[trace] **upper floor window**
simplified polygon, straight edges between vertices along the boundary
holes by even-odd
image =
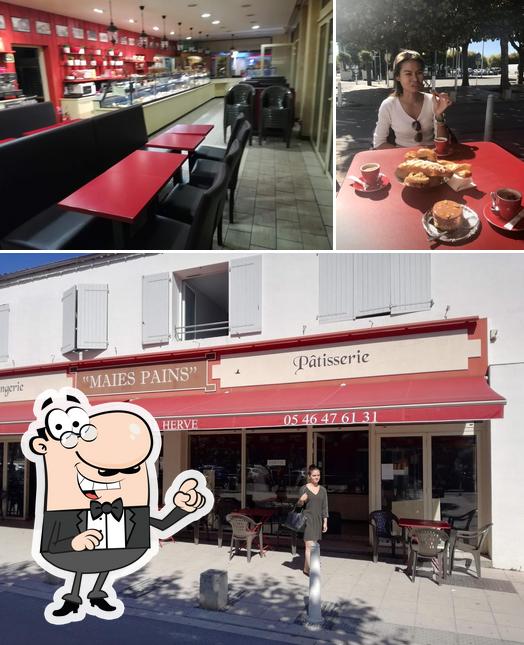
[[[319,255],[319,322],[323,323],[349,320],[364,317],[405,313],[430,309],[432,304],[431,295],[431,259],[428,254],[340,254],[327,253]]]
[[[10,306],[7,304],[2,304],[0,307],[0,361],[7,361],[9,358],[9,324]]]
[[[262,321],[262,256],[247,256],[222,263],[179,271],[174,274],[166,273],[143,277],[142,343],[148,345],[168,343],[173,338],[177,341],[260,333]]]

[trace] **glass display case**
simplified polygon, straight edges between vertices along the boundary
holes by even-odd
[[[139,103],[145,103],[170,96],[209,83],[209,74],[206,70],[202,72],[149,74],[145,76],[133,76],[123,80],[108,80],[103,82],[100,89],[95,98],[101,108],[120,108]]]

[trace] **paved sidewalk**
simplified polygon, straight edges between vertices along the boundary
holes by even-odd
[[[459,140],[463,142],[483,140],[487,97],[490,93],[495,95],[494,114],[493,141],[518,157],[524,160],[524,87],[513,86],[512,99],[507,101],[501,99],[496,85],[482,85],[463,88],[459,86],[457,101],[448,112],[448,123]],[[350,164],[355,154],[363,150],[369,150],[372,146],[372,139],[380,103],[393,92],[383,84],[375,83],[371,88],[361,81],[357,84],[353,82],[342,82],[342,106],[339,108],[337,96],[336,127],[336,173],[337,181],[340,185],[344,179]],[[454,88],[452,82],[439,81],[437,90],[442,91],[449,91]]]
[[[164,635],[167,641],[204,643],[239,642],[241,637],[256,643],[262,640],[283,643],[341,643],[369,645],[485,645],[524,643],[524,573],[483,568],[483,577],[480,581],[464,572],[455,573],[450,584],[436,585],[428,568],[418,576],[414,584],[404,575],[402,561],[373,563],[369,560],[322,556],[322,589],[324,630],[310,631],[300,623],[305,619],[305,602],[308,592],[308,580],[301,572],[302,561],[285,552],[269,551],[264,559],[255,554],[248,565],[244,553],[228,561],[228,547],[218,548],[215,544],[165,543],[158,556],[137,574],[121,580],[115,588],[127,607],[118,631],[114,625],[88,617],[83,623],[57,628],[46,625],[42,613],[57,587],[29,558],[31,530],[0,527],[0,542],[4,547],[0,555],[0,615],[13,617],[9,624],[19,626],[11,633],[25,636],[15,642],[27,643],[33,637],[43,644],[42,634],[53,634],[49,641],[57,645],[75,640],[80,645],[84,642],[111,642],[100,638],[101,626],[127,645],[144,642],[144,635],[149,633],[152,642],[159,642]],[[210,568],[228,570],[230,604],[226,612],[211,612],[200,609],[197,602],[200,572]]]

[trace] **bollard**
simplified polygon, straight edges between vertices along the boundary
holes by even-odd
[[[319,629],[323,622],[321,611],[321,591],[320,568],[320,545],[316,543],[312,546],[311,553],[310,571],[309,582],[309,591],[308,614],[307,625]]]
[[[341,107],[342,105],[342,86],[340,81],[338,82],[337,103],[338,107]]]
[[[200,580],[200,586],[199,603],[201,608],[217,611],[226,609],[228,598],[228,588],[227,571],[210,569],[201,573]]]
[[[489,94],[488,96],[486,108],[485,125],[484,136],[483,141],[491,141],[493,134],[493,120],[494,98],[494,94]]]

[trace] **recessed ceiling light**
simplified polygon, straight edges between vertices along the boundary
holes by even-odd
[[[252,13],[250,14],[246,14],[246,17],[253,17],[256,15]]]
[[[134,19],[130,18],[129,20],[129,24],[130,23],[134,24],[136,21]]]
[[[97,8],[96,7],[93,11],[97,13],[100,13],[101,14],[105,12],[101,9]]]
[[[189,7],[194,7],[198,6],[197,3],[192,3],[187,5]]]
[[[170,35],[175,35],[175,31],[170,31],[170,33],[169,31]]]
[[[202,19],[203,18],[207,18],[211,16],[211,14],[209,13],[205,13],[201,14]]]
[[[159,31],[160,28],[158,26],[154,26],[153,29],[155,31]]]
[[[242,4],[241,7],[245,8],[253,6],[249,3],[246,4]]]
[[[258,29],[261,27],[258,25],[253,25],[251,28],[254,30]]]
[[[187,36],[186,39],[186,40],[190,40],[193,38],[191,36]]]
[[[217,25],[215,24],[220,24],[221,21],[219,20],[216,20],[212,21],[212,24]]]

